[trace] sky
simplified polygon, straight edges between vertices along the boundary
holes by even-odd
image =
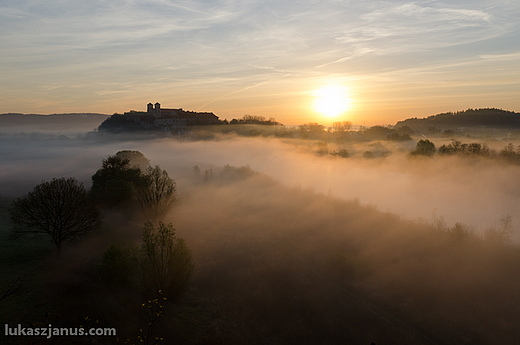
[[[409,117],[424,117],[442,112],[493,107],[520,112],[520,2],[516,0],[411,1],[335,0],[326,1],[310,0],[294,1],[272,0],[198,0],[182,1],[156,0],[0,0],[0,113],[12,112],[45,114],[75,112],[122,113],[129,110],[146,110],[146,104],[158,102],[164,107],[213,112],[222,119],[239,118],[246,114],[275,119],[289,126],[310,122],[332,125],[332,121],[342,120],[361,125],[392,124]],[[315,105],[324,102],[340,102],[343,106],[328,112]],[[323,98],[323,90],[331,90],[332,96]]]

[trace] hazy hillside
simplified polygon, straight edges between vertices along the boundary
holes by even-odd
[[[469,109],[464,111],[443,113],[420,119],[416,118],[411,118],[397,122],[396,127],[407,126],[415,130],[426,130],[430,127],[435,127],[439,129],[453,129],[461,127],[482,127],[520,129],[520,113],[492,108],[484,109]]]
[[[0,298],[11,284],[21,284],[21,290],[0,302],[0,324],[27,327],[77,327],[81,325],[115,328],[119,339],[98,337],[95,344],[141,343],[138,337],[148,330],[165,339],[161,344],[197,345],[220,344],[390,344],[403,345],[434,344],[515,344],[520,335],[520,255],[518,225],[520,217],[520,165],[476,156],[453,155],[413,156],[408,153],[416,146],[415,140],[395,141],[326,143],[321,140],[230,136],[214,140],[177,140],[172,138],[120,140],[32,140],[32,136],[13,136],[0,142]],[[193,254],[195,269],[188,294],[178,301],[166,296],[162,317],[152,327],[147,305],[152,299],[144,292],[133,252],[140,249],[144,222],[151,218],[135,204],[105,210],[104,226],[79,242],[64,245],[62,262],[55,260],[56,250],[47,237],[10,239],[9,207],[12,200],[31,191],[39,182],[61,177],[75,177],[88,188],[105,158],[121,150],[139,151],[175,179],[180,203],[163,219],[172,224]],[[86,344],[86,337],[17,337],[0,335],[0,344]],[[437,147],[451,139],[432,139]],[[325,154],[346,149],[350,155]]]
[[[91,113],[51,114],[53,115],[27,114],[10,113],[6,114],[0,114],[0,132],[9,133],[26,132],[24,133],[37,132],[56,133],[65,134],[69,132],[86,132],[91,131],[99,126],[110,115]]]

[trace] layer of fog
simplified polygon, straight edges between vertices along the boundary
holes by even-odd
[[[100,114],[64,114],[42,115],[0,114],[0,138],[12,136],[20,138],[38,139],[47,138],[59,138],[63,139],[72,138],[84,137],[86,132],[94,131],[109,115]]]
[[[387,211],[413,219],[418,218],[431,219],[433,213],[445,217],[449,226],[456,222],[464,222],[479,232],[495,224],[505,215],[513,215],[513,225],[520,219],[520,167],[489,160],[438,157],[430,159],[411,159],[406,152],[415,145],[415,141],[406,145],[411,147],[391,147],[387,142],[382,145],[395,153],[383,159],[363,159],[360,153],[367,147],[348,146],[349,152],[357,154],[349,158],[316,155],[310,142],[291,141],[257,138],[229,138],[216,141],[180,141],[168,139],[125,141],[104,143],[81,140],[2,140],[0,147],[0,195],[13,196],[24,194],[41,181],[63,176],[74,176],[89,186],[91,176],[100,167],[102,159],[121,150],[138,150],[151,160],[151,165],[161,165],[177,182],[180,195],[186,194],[193,176],[193,168],[196,164],[203,171],[211,169],[216,172],[223,165],[242,166],[249,165],[253,170],[264,173],[287,186],[296,186],[348,200],[357,198],[363,204],[370,204],[382,211]]]

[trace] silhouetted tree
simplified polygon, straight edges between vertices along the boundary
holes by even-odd
[[[338,122],[333,122],[333,129],[336,131],[348,131],[351,129],[351,125],[352,125],[350,121],[336,121]]]
[[[324,141],[320,141],[316,143],[316,154],[320,155],[324,155],[328,154],[328,144]]]
[[[13,225],[12,236],[16,238],[32,234],[46,234],[56,246],[57,256],[61,257],[61,247],[63,242],[70,242],[101,226],[102,216],[99,210],[90,202],[86,191],[82,183],[73,178],[56,178],[49,182],[43,182],[37,186],[25,196],[17,199],[10,210],[10,218]]]
[[[237,167],[226,164],[220,174],[220,179],[230,181],[237,181],[244,180],[250,177],[256,175],[249,165]]]
[[[275,118],[271,117],[267,120],[265,117],[261,116],[257,116],[246,114],[240,119],[233,119],[228,123],[231,124],[246,124],[267,125],[282,125],[278,122],[277,122]],[[227,120],[224,120],[226,124],[227,124]]]
[[[139,260],[142,271],[141,280],[143,291],[147,296],[154,295],[161,291],[164,295],[174,299],[180,296],[187,288],[193,272],[194,266],[191,252],[183,239],[177,238],[172,224],[166,224],[159,222],[157,230],[150,221],[144,224],[143,235],[143,243]]]
[[[370,151],[366,151],[363,153],[363,157],[365,158],[369,158],[367,159],[373,158],[375,157],[373,153]]]
[[[173,179],[169,177],[167,172],[158,166],[153,167],[149,167],[143,175],[146,180],[146,184],[139,188],[137,194],[137,200],[142,210],[154,219],[159,218],[165,215],[177,201],[176,183]]]
[[[128,158],[122,158],[115,156],[110,156],[102,161],[102,167],[92,177],[92,183],[91,192],[92,196],[95,200],[108,206],[114,206],[123,202],[131,200],[136,197],[137,189],[147,185],[147,179],[143,177],[141,170],[137,167],[132,167]]]
[[[193,168],[193,174],[194,178],[198,180],[200,178],[201,172],[200,168],[196,165]]]
[[[427,139],[422,139],[417,142],[416,149],[410,153],[414,155],[421,155],[430,156],[434,154],[435,152],[435,147],[434,143]]]
[[[206,183],[210,182],[213,178],[213,170],[210,168],[209,170],[205,170],[203,180],[204,183]]]
[[[447,231],[448,235],[456,242],[460,243],[467,239],[470,235],[470,232],[467,226],[459,222],[456,222],[452,228]]]
[[[511,161],[516,161],[518,158],[518,156],[514,146],[512,143],[508,143],[499,153],[499,157],[506,160]]]
[[[299,126],[298,125],[298,129],[302,138],[310,138],[310,137],[319,139],[320,138],[327,132],[325,132],[325,128],[324,126],[317,123],[306,123],[308,124],[303,124]]]
[[[482,144],[478,143],[469,143],[465,148],[465,152],[467,155],[476,156],[480,156],[482,153]]]
[[[506,244],[511,243],[511,236],[514,232],[512,224],[512,215],[506,215],[500,219],[500,226],[497,228],[496,226],[492,228],[486,229],[484,234],[484,238],[489,241]]]
[[[456,140],[451,140],[453,141],[449,144],[445,144],[440,147],[438,153],[442,155],[451,155],[458,154],[462,152],[462,144],[460,141]]]
[[[332,150],[331,155],[335,156],[344,157],[342,158],[347,158],[349,157],[349,153],[347,149],[341,149],[338,151],[333,151]]]
[[[138,167],[143,171],[144,171],[150,166],[150,162],[148,158],[145,157],[142,153],[138,151],[126,150],[121,150],[123,151],[118,151],[115,156],[116,157],[123,159],[128,159],[131,167]]]

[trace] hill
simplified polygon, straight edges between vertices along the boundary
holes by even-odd
[[[468,109],[463,111],[443,113],[420,119],[416,118],[410,118],[396,123],[395,127],[400,127],[407,126],[414,130],[426,130],[431,127],[442,129],[454,129],[462,127],[482,127],[495,128],[520,129],[520,113],[494,108],[486,108],[482,109]]]
[[[81,113],[53,114],[49,115],[33,114],[8,113],[6,114],[0,114],[0,132],[14,133],[17,132],[46,132],[50,133],[55,132],[86,132],[91,131],[99,126],[109,115],[94,113]]]

